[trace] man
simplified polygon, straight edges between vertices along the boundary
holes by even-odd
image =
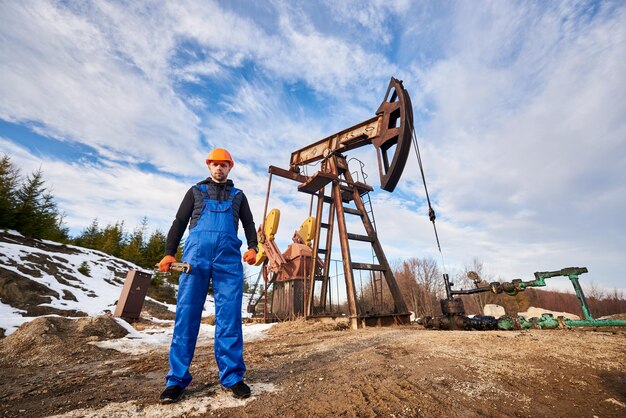
[[[215,303],[215,328],[214,348],[221,384],[230,389],[236,398],[246,398],[250,396],[250,388],[242,380],[246,369],[243,358],[242,318],[241,312],[243,291],[243,268],[240,258],[241,241],[237,238],[238,222],[243,223],[248,249],[243,256],[243,260],[250,264],[254,264],[257,252],[257,238],[255,226],[248,202],[242,191],[235,188],[232,181],[226,178],[235,164],[227,150],[216,148],[208,154],[206,161],[211,176],[191,187],[184,197],[167,236],[165,256],[159,264],[159,271],[169,271],[171,263],[176,262],[174,255],[189,222],[189,235],[184,244],[182,261],[191,264],[191,271],[180,275],[174,331],[169,355],[170,369],[166,377],[166,388],[160,397],[160,403],[171,403],[179,400],[192,379],[189,369],[193,357],[199,329],[202,311],[210,282],[212,279]]]

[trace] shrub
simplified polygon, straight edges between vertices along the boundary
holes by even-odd
[[[78,270],[80,273],[86,276],[90,277],[90,268],[87,262],[85,261],[83,261],[79,267]]]

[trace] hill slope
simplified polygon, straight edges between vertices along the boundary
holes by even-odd
[[[114,311],[127,273],[129,269],[144,270],[136,265],[101,252],[89,249],[47,241],[27,238],[14,231],[0,231],[0,334],[9,335],[22,324],[42,315],[53,314],[72,317],[83,316],[91,316]],[[85,266],[89,269],[87,274],[81,273],[86,271]]]

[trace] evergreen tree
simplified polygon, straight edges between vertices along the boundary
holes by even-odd
[[[97,218],[95,218],[90,225],[86,228],[73,240],[74,244],[85,248],[98,249],[102,248],[103,238],[103,231],[100,229]]]
[[[38,228],[36,216],[37,209],[39,205],[39,200],[41,197],[41,189],[43,185],[43,181],[41,171],[39,170],[29,176],[25,184],[18,190],[14,221],[17,229],[25,235],[33,237],[37,236],[36,232]]]
[[[88,261],[83,261],[79,267],[78,270],[80,273],[86,276],[91,276],[91,271],[88,263],[86,262]]]
[[[16,204],[16,200],[19,178],[19,170],[12,164],[8,155],[4,154],[0,160],[0,228],[10,229],[15,227],[14,221]]]
[[[121,258],[135,264],[143,267],[145,265],[145,261],[143,256],[142,249],[143,240],[142,237],[135,234],[133,234],[128,243],[121,251]]]
[[[59,229],[58,220],[59,216],[56,204],[53,200],[53,196],[44,186],[43,174],[40,168],[28,177],[26,181],[17,192],[17,200],[15,212],[15,226],[18,231],[27,236],[38,238],[47,238],[53,235]]]
[[[153,268],[162,258],[164,256],[166,239],[164,233],[157,229],[152,234],[148,240],[145,249],[144,257],[146,261],[146,268]]]
[[[124,222],[118,222],[113,225],[107,225],[103,232],[102,243],[98,249],[101,251],[116,257],[120,257],[122,249],[123,248],[125,239],[123,230]]]
[[[56,214],[56,224],[54,230],[49,233],[45,238],[57,242],[63,243],[67,243],[71,242],[69,235],[69,228],[65,226],[64,218],[65,220],[65,213],[61,214]]]
[[[122,250],[121,257],[126,260],[143,267],[146,267],[146,261],[144,255],[145,246],[144,243],[144,235],[147,228],[147,218],[144,216],[140,227],[136,228],[127,245]]]

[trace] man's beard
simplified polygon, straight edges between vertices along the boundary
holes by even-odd
[[[226,180],[226,174],[217,172],[215,172],[212,176],[214,179],[215,180],[219,182],[222,182]]]

